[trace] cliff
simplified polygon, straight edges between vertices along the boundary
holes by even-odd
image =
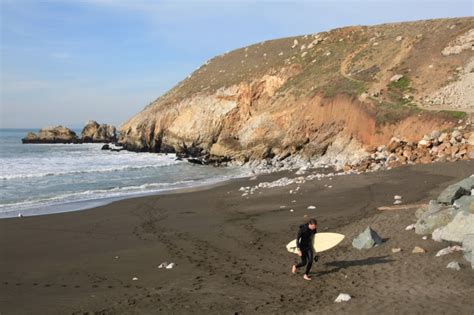
[[[119,142],[129,151],[174,152],[186,156],[196,156],[215,162],[235,161],[242,162],[266,160],[280,161],[290,156],[310,160],[322,157],[343,157],[350,163],[355,163],[363,158],[369,150],[386,143],[394,136],[409,142],[416,141],[433,130],[452,130],[460,122],[465,123],[470,112],[474,111],[473,65],[474,17],[364,26],[345,27],[321,33],[267,41],[232,51],[211,59],[165,94],[150,104],[121,126]]]

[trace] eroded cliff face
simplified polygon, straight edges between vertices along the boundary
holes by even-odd
[[[422,96],[441,87],[446,80],[446,64],[458,67],[468,62],[471,52],[463,51],[455,55],[444,55],[440,52],[454,38],[474,26],[474,18],[438,20],[367,27],[346,28],[318,34],[272,41],[240,49],[212,59],[175,87],[122,125],[120,142],[130,151],[175,152],[185,156],[203,157],[211,161],[236,161],[243,162],[266,159],[281,160],[291,156],[312,160],[323,157],[330,163],[345,157],[347,163],[356,163],[367,155],[367,151],[381,144],[386,144],[394,136],[413,142],[431,131],[453,128],[460,117],[420,110]],[[425,61],[416,61],[416,54],[424,53],[427,48],[440,50],[431,62],[438,63],[443,75],[433,77],[429,82],[425,80]],[[390,79],[400,71],[399,80]],[[439,36],[432,36],[433,29],[439,31]],[[374,66],[374,58],[383,60]],[[381,45],[387,46],[386,50],[380,50]],[[432,45],[426,45],[426,40],[430,40]],[[405,69],[408,63],[412,68]]]

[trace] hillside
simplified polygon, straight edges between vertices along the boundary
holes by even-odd
[[[120,141],[128,151],[176,152],[185,155],[202,157],[210,161],[233,161],[244,162],[267,159],[281,160],[289,156],[312,160],[324,155],[335,155],[355,161],[369,149],[388,142],[393,135],[411,142],[434,130],[452,130],[460,121],[464,123],[474,109],[474,53],[474,17],[364,26],[346,27],[320,33],[267,41],[232,51],[211,59],[169,91],[122,125]]]

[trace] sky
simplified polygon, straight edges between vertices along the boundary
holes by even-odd
[[[1,0],[0,14],[1,26],[0,48],[1,52],[0,77],[1,85],[0,128],[37,128],[59,124],[72,128],[80,128],[89,119],[118,126],[176,84],[210,58],[230,50],[271,39],[313,33],[351,25],[368,25],[434,18],[474,16],[474,0],[431,1],[387,0],[306,1],[206,0],[176,0],[172,1],[132,0]]]

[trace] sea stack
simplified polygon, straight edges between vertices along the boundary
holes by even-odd
[[[63,126],[59,125],[60,126],[51,126],[43,128],[39,131],[38,135],[30,131],[26,136],[26,137],[22,139],[22,143],[77,143],[79,140],[75,132]]]
[[[99,124],[95,121],[91,120],[86,123],[81,133],[81,139],[83,143],[101,143],[116,142],[116,129],[114,126],[106,124]]]

